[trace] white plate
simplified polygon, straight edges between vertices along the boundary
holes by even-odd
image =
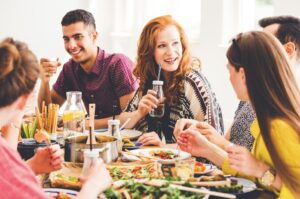
[[[107,128],[101,128],[99,129],[95,129],[94,132],[99,133],[108,131],[107,130]]]
[[[243,191],[242,193],[238,193],[235,195],[245,194],[253,191],[257,188],[255,183],[247,179],[242,178],[238,178],[238,177],[234,179],[237,179],[238,183],[239,184],[243,185]]]
[[[141,154],[145,156],[152,157],[154,157],[150,155],[150,152],[159,150],[162,151],[171,151],[176,154],[178,154],[178,150],[177,149],[167,148],[148,148],[146,149],[139,149],[133,150],[130,152],[138,155]],[[181,150],[178,158],[170,159],[161,159],[160,162],[164,164],[171,164],[175,163],[175,160],[178,159],[186,159],[191,157],[191,154],[183,151],[182,152]]]
[[[132,139],[136,139],[143,134],[142,133],[142,132],[137,130],[131,129],[123,129],[122,131],[121,129],[121,133],[120,131],[122,137],[126,137],[130,139],[130,140]]]
[[[195,172],[194,175],[198,176],[207,174],[215,170],[216,168],[214,165],[210,164],[203,163],[205,166],[205,170],[201,172]]]
[[[78,192],[73,190],[64,189],[58,188],[45,188],[43,189],[47,194],[47,195],[51,196],[55,196],[59,193],[63,193],[66,194],[72,198],[75,198],[77,196]]]

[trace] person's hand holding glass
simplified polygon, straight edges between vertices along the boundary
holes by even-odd
[[[59,67],[61,65],[61,61],[60,63],[59,58],[51,59],[45,58],[41,58],[40,60],[40,64],[42,68],[43,74],[42,78],[44,82],[49,82],[52,75],[56,73],[57,67]]]
[[[151,110],[149,114],[150,114],[151,117],[155,117],[159,118],[163,117],[165,109],[164,100],[165,100],[163,90],[163,81],[162,81],[157,80],[153,81],[153,89],[156,93],[156,95],[155,95],[158,101],[157,107]]]

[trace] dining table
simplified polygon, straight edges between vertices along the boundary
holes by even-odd
[[[271,192],[262,190],[258,188],[248,193],[240,195],[237,195],[237,198],[250,199],[271,199],[276,198],[276,195]],[[45,176],[44,176],[42,185],[43,185],[44,188],[48,188],[51,187],[50,182],[47,175]],[[210,175],[214,175],[222,173],[222,171],[218,169],[217,169],[210,173]],[[156,148],[152,146],[148,147],[144,147],[146,146],[140,148],[145,149],[154,149]],[[222,197],[209,196],[210,199],[217,199],[222,198]]]

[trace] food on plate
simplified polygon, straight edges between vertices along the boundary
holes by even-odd
[[[99,135],[95,135],[96,140],[99,144],[100,143],[112,142],[116,140],[116,138],[112,136]]]
[[[134,147],[135,145],[134,141],[133,143],[129,138],[124,138],[122,139],[123,143],[123,147]]]
[[[242,184],[238,184],[238,181],[236,179],[232,178],[230,178],[230,183],[229,185],[219,186],[214,186],[210,187],[210,190],[214,191],[218,191],[228,193],[242,193],[243,191],[243,186]]]
[[[199,181],[207,181],[205,182],[210,181],[222,181],[226,180],[226,177],[224,175],[218,174],[219,175],[207,176],[201,176],[199,179]]]
[[[79,179],[80,174],[81,176],[82,164],[78,163],[73,163],[69,162],[67,163],[65,162],[62,169],[54,172],[51,172],[49,176],[49,179],[52,187],[61,188],[67,188],[76,189],[80,189],[82,185]]]
[[[131,165],[107,165],[107,169],[109,170],[111,176],[114,181],[119,180],[139,179],[146,178],[156,177],[157,175],[157,171],[154,163],[148,163],[150,164]]]
[[[169,159],[173,159],[178,157],[179,156],[172,151],[170,150],[154,150],[150,152],[150,155],[154,157],[157,157],[163,160]]]
[[[79,177],[73,176],[69,176],[65,175],[62,173],[56,173],[53,175],[50,174],[50,178],[51,186],[54,187],[68,188],[75,189],[80,189],[82,185],[82,184],[79,179]]]
[[[194,172],[197,173],[204,172],[206,169],[206,167],[204,163],[200,162],[195,162]]]
[[[184,191],[180,191],[179,189],[172,187],[171,187],[169,183],[167,183],[161,186],[161,185],[156,186],[152,185],[148,185],[143,183],[131,181],[129,181],[124,184],[124,186],[118,189],[116,189],[110,188],[105,191],[104,194],[106,198],[117,198],[119,199],[126,198],[155,199],[178,198],[183,199],[187,198],[192,199],[197,199],[204,198],[204,194],[198,194],[191,192]]]
[[[34,136],[34,140],[35,138],[36,142],[40,143],[44,141],[47,143],[45,144],[49,144],[51,143],[50,138],[50,137],[47,132],[43,129],[42,129],[38,130],[38,131]]]

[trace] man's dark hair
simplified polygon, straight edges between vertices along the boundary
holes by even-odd
[[[298,54],[299,56],[300,46],[300,19],[296,17],[292,16],[276,16],[272,17],[267,17],[260,20],[259,21],[259,25],[264,28],[265,27],[274,24],[278,24],[279,26],[277,31],[275,35],[279,40],[282,44],[284,44],[288,42],[292,42],[296,44],[296,49],[299,53]]]
[[[75,10],[69,11],[63,18],[61,22],[62,27],[63,26],[67,26],[74,23],[78,22],[82,22],[87,26],[92,26],[96,31],[96,26],[94,17],[93,17],[92,13],[89,12],[85,10],[81,9],[77,9]]]

